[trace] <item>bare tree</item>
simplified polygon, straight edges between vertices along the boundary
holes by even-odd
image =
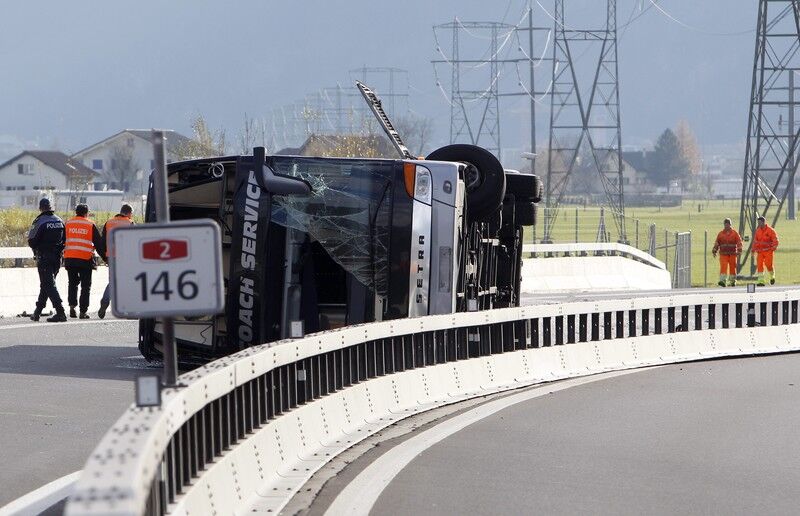
[[[411,114],[397,119],[394,123],[396,129],[412,153],[418,156],[422,156],[427,149],[434,127],[434,120],[430,117],[423,117]]]
[[[118,144],[112,147],[110,155],[111,161],[107,174],[110,182],[116,184],[119,189],[128,192],[133,181],[137,179],[136,175],[139,170],[139,167],[133,156],[132,148],[126,145]]]
[[[701,156],[696,139],[687,121],[685,120],[680,120],[677,125],[675,132],[677,138],[680,151],[688,165],[688,170],[691,175],[695,175],[700,173],[702,167],[701,162]]]
[[[238,136],[240,150],[242,154],[249,154],[255,146],[266,146],[266,128],[264,120],[258,121],[249,117],[245,112],[244,119],[244,124]]]
[[[209,156],[218,156],[225,155],[226,151],[226,138],[225,131],[221,129],[214,131],[210,129],[205,119],[202,115],[197,115],[191,122],[194,138],[178,146],[173,152],[177,159],[188,159]]]

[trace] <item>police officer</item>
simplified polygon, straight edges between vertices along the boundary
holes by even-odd
[[[56,312],[53,316],[47,319],[48,322],[63,322],[67,320],[59,293],[55,284],[55,278],[60,268],[62,255],[65,243],[65,227],[63,222],[58,216],[54,215],[50,202],[47,198],[42,198],[39,203],[40,215],[35,218],[28,235],[28,244],[32,249],[36,259],[40,285],[40,290],[35,310],[31,317],[32,321],[38,321],[49,298]]]
[[[103,236],[104,252],[103,257],[107,263],[110,242],[109,237],[110,232],[117,226],[133,224],[132,211],[132,207],[127,204],[123,204],[119,213],[105,223],[103,227]],[[110,303],[110,293],[109,286],[107,285],[101,300],[100,308],[97,315],[102,319],[104,318],[108,307]]]
[[[78,290],[80,285],[80,319],[89,319],[87,312],[89,303],[93,269],[95,269],[94,254],[96,250],[103,257],[103,240],[97,227],[87,216],[89,210],[87,204],[78,204],[75,210],[75,216],[66,222],[65,226],[66,236],[66,242],[64,250],[64,266],[68,274],[68,303],[70,307],[70,318],[77,318],[75,309],[78,304]]]

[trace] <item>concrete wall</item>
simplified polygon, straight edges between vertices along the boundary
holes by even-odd
[[[593,257],[582,257],[535,258],[523,260],[522,281],[522,292],[529,293],[562,291],[567,292],[601,290],[655,290],[671,288],[671,276],[669,272],[634,260],[617,256]]]
[[[0,283],[3,287],[0,291],[0,317],[13,317],[25,311],[30,314],[35,308],[35,303],[38,296],[39,282],[36,268],[0,268]],[[99,307],[100,300],[108,280],[108,268],[102,265],[93,274],[89,312],[96,312]],[[61,268],[56,279],[57,287],[62,298],[65,308],[67,307],[67,275],[66,270]],[[45,311],[52,311],[52,307],[49,302]]]

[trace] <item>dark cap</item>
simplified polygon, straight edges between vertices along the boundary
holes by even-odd
[[[732,223],[730,218],[726,218],[723,220],[723,224],[730,224]]]
[[[50,210],[52,209],[50,201],[46,198],[42,198],[39,202],[39,209],[42,210]]]
[[[761,221],[760,220],[766,221],[766,218],[763,216],[758,216],[757,219],[757,220]]]

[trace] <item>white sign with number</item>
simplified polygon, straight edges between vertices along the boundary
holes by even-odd
[[[123,318],[141,318],[219,314],[224,308],[220,229],[217,223],[209,219],[117,227],[110,234],[109,251],[112,309],[115,316]]]

